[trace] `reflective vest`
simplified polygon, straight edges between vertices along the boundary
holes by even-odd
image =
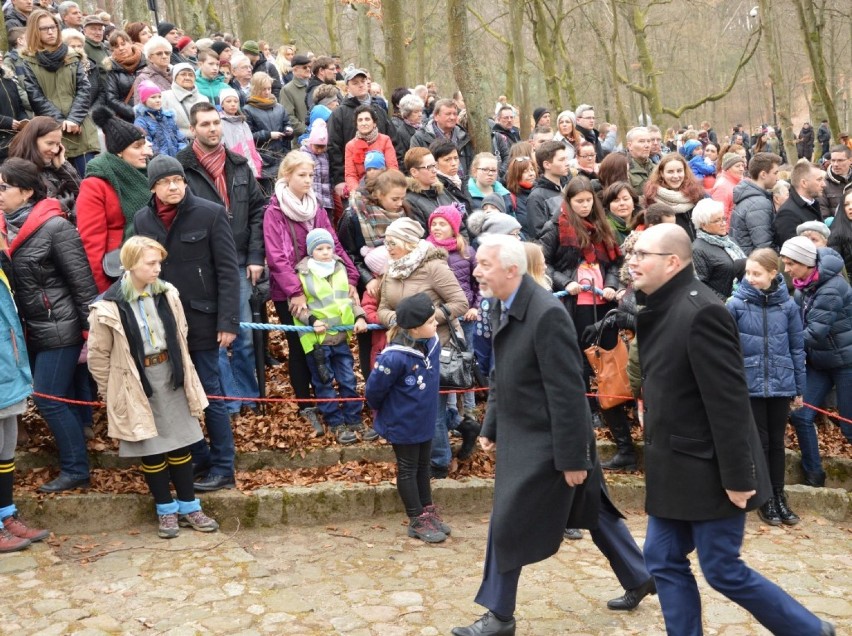
[[[307,306],[311,315],[326,323],[328,329],[325,333],[305,332],[301,333],[300,338],[304,351],[309,354],[316,345],[323,342],[327,334],[338,333],[332,328],[339,325],[353,325],[355,318],[352,302],[349,296],[349,284],[347,272],[343,263],[338,260],[332,275],[327,278],[321,278],[315,275],[309,270],[305,273],[300,272],[299,277],[307,302]],[[303,324],[294,318],[294,324],[299,325]]]

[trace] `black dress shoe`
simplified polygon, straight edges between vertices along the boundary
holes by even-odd
[[[89,477],[77,478],[64,474],[60,474],[57,478],[39,487],[37,491],[44,493],[53,493],[76,489],[78,488],[87,489],[90,485]]]
[[[452,629],[453,636],[514,636],[516,629],[516,623],[514,617],[505,622],[500,620],[490,611],[484,614],[471,625],[463,627],[456,627]]]
[[[826,474],[823,472],[812,472],[804,471],[804,477],[802,483],[807,486],[820,488],[824,487],[826,479]]]
[[[229,476],[213,474],[209,474],[207,477],[194,483],[194,490],[202,492],[210,492],[222,489],[230,489],[235,488],[235,480],[233,476]]]
[[[202,466],[198,464],[192,463],[193,473],[193,481],[201,481],[207,477],[209,470],[209,466]]]
[[[656,594],[656,585],[652,576],[643,584],[636,588],[627,591],[620,597],[608,601],[607,606],[611,610],[629,611],[635,609],[646,596]]]

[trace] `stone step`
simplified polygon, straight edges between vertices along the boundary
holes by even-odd
[[[355,518],[367,518],[390,513],[402,514],[403,510],[395,485],[389,482],[373,485],[327,482],[306,487],[265,488],[247,492],[229,490],[200,494],[206,512],[218,520],[226,530],[239,527],[272,527],[286,525],[312,525],[341,522]],[[15,501],[23,515],[35,525],[48,528],[58,534],[93,534],[127,529],[152,524],[154,520],[154,507],[150,495],[85,493],[42,496],[23,492]],[[494,484],[492,479],[466,478],[462,480],[448,479],[433,481],[434,501],[449,514],[481,514],[484,521],[490,513]],[[794,484],[786,489],[791,508],[799,514],[813,514],[835,521],[852,520],[852,495],[843,488],[813,488]],[[625,512],[641,514],[644,502],[644,479],[639,475],[607,474],[607,484],[613,501]]]

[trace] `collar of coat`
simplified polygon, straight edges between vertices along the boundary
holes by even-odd
[[[443,194],[444,186],[440,181],[436,181],[432,187],[427,189],[418,181],[411,177],[407,177],[408,185],[408,190],[413,193],[419,194],[423,194],[432,190],[437,195]]]
[[[529,300],[533,294],[538,284],[526,273],[522,279],[508,312],[508,316],[519,320],[523,320],[529,305]],[[499,303],[494,302],[492,306],[492,310],[494,317],[491,323],[499,325],[502,305],[502,301]]]
[[[655,292],[652,294],[646,294],[641,291],[636,291],[636,300],[638,305],[645,305],[646,309],[652,310],[670,306],[673,299],[677,294],[686,288],[698,282],[696,278],[694,267],[691,262]]]

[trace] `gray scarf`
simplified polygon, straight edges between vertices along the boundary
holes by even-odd
[[[745,254],[737,244],[728,236],[722,236],[710,234],[698,228],[696,234],[696,238],[704,241],[712,245],[723,248],[730,258],[735,261],[740,259],[745,258]]]

